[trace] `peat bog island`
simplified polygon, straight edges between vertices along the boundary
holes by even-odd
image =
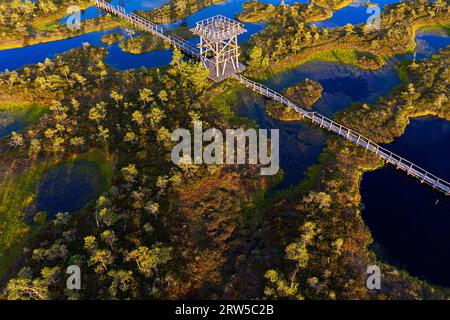
[[[277,315],[276,300],[289,300],[294,312],[310,300],[450,300],[450,106],[450,0],[111,0],[0,0],[0,300],[125,300],[172,301],[171,316],[230,314]],[[208,309],[208,301],[222,304]]]

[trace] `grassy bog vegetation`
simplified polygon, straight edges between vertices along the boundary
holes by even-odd
[[[86,46],[39,64],[1,75],[0,90],[6,97],[21,93],[30,101],[39,100],[48,101],[51,111],[26,131],[5,137],[0,142],[2,172],[9,172],[10,182],[1,186],[2,192],[14,195],[16,207],[1,212],[2,219],[15,219],[15,225],[1,224],[5,239],[12,242],[21,234],[24,241],[12,246],[2,270],[2,277],[6,279],[4,297],[9,299],[82,298],[165,298],[212,297],[212,292],[219,292],[236,269],[227,267],[227,260],[236,258],[236,252],[230,249],[240,246],[243,229],[240,212],[252,204],[269,185],[268,180],[258,175],[258,168],[226,166],[175,166],[169,158],[173,143],[169,133],[179,127],[190,128],[192,120],[201,120],[211,126],[229,128],[228,120],[208,105],[215,95],[207,93],[218,92],[207,79],[208,72],[198,63],[183,61],[180,53],[175,49],[173,63],[165,70],[116,71],[104,64],[105,49]],[[102,165],[111,177],[111,185],[96,201],[75,214],[62,216],[38,229],[22,220],[25,205],[33,202],[33,186],[41,181],[45,166],[81,156],[89,150],[99,150],[114,162]],[[83,293],[67,292],[63,275],[68,264],[74,263],[83,267],[85,286],[91,288]],[[45,220],[38,214],[37,221]]]
[[[222,2],[224,0],[171,0],[170,2],[160,7],[150,11],[137,11],[138,14],[146,18],[155,23],[160,24],[172,23],[187,17],[192,14],[201,10],[213,4]]]
[[[331,29],[321,29],[307,23],[311,20],[295,6],[279,6],[268,20],[270,25],[264,30],[252,37],[248,63],[251,67],[250,70],[266,70],[266,73],[254,72],[251,76],[266,77],[272,72],[277,72],[294,67],[307,61],[317,59],[342,62],[373,70],[380,68],[388,58],[411,51],[415,46],[414,38],[416,30],[423,27],[449,24],[448,1],[440,0],[433,3],[425,1],[418,1],[404,2],[387,6],[383,10],[380,30],[371,29],[364,24],[354,26],[350,24],[343,27]],[[258,59],[251,58],[252,52],[258,48],[264,48],[264,55]]]
[[[4,101],[5,102],[0,102],[0,137],[9,132],[5,132],[8,126],[16,124],[19,128],[25,127],[36,122],[42,115],[49,111],[48,106],[40,105],[35,103],[31,103],[16,101],[12,101],[8,102]]]
[[[126,40],[120,43],[120,46],[123,51],[134,54],[141,54],[150,52],[158,50],[169,49],[171,48],[171,44],[166,41],[149,33],[145,33],[143,34]],[[183,26],[166,32],[167,35],[175,35],[185,39],[189,39],[194,37],[189,28],[190,27]]]
[[[267,298],[289,299],[448,299],[450,292],[408,275],[408,273],[378,260],[377,256],[368,248],[372,243],[371,236],[360,215],[361,205],[359,187],[363,172],[383,166],[380,159],[337,137],[330,137],[317,165],[309,169],[307,177],[299,186],[259,203],[252,209],[252,217],[265,217],[257,221],[258,233],[256,239],[258,253],[246,255],[245,264],[265,276],[265,282],[258,281],[254,275],[244,271],[238,273],[239,283],[238,290],[248,296],[259,296],[262,291]],[[387,58],[398,53],[403,53],[414,47],[415,30],[424,27],[433,28],[437,25],[448,24],[447,6],[440,2],[430,5],[424,2],[418,2],[388,6],[384,18],[390,27],[380,31],[370,42],[367,34],[368,48],[352,37],[360,26],[331,29],[327,31],[312,28],[304,24],[305,18],[295,10],[253,2],[245,5],[245,12],[238,17],[243,21],[269,21],[269,28],[254,36],[250,46],[247,73],[255,78],[267,78],[268,74],[264,69],[276,72],[311,59],[318,59],[352,64],[371,69],[378,69]],[[355,105],[337,115],[336,120],[351,128],[361,128],[361,133],[380,143],[386,143],[401,135],[412,117],[431,115],[447,119],[450,106],[447,97],[450,59],[448,48],[431,58],[418,63],[404,62],[398,69],[403,84],[395,89],[391,94],[372,105]],[[363,266],[377,264],[385,270],[383,282],[387,285],[378,293],[369,292],[365,286],[365,270]],[[269,101],[266,109],[272,116],[285,121],[298,120],[298,116],[273,102]],[[284,93],[292,99],[305,99],[304,86],[298,85],[287,89]],[[303,41],[304,48],[297,53],[291,44]],[[320,36],[307,36],[306,30],[315,30]],[[321,39],[323,33],[327,36],[334,33],[334,38]],[[296,22],[302,31],[294,35]],[[393,19],[400,14],[404,19]]]
[[[168,49],[171,47],[169,43],[165,41],[160,38],[146,32],[145,34],[129,39],[120,43],[120,48],[125,52],[136,54],[140,54],[158,50]]]
[[[116,33],[112,33],[114,34],[109,34],[104,36],[101,38],[101,42],[106,43],[104,44],[112,45],[119,42],[124,39],[124,36],[120,34]]]
[[[447,299],[450,295],[450,291],[431,286],[426,282],[410,276],[405,272],[379,261],[373,252],[368,249],[372,241],[370,233],[360,217],[361,201],[359,186],[363,172],[375,169],[383,165],[380,159],[356,146],[338,137],[330,136],[325,150],[322,154],[319,163],[308,170],[308,178],[296,188],[278,195],[268,208],[261,208],[267,219],[263,232],[267,233],[269,241],[266,246],[272,248],[276,245],[285,256],[279,260],[267,263],[265,294],[271,298],[306,299],[406,299]],[[417,63],[405,61],[400,68],[402,75],[403,83],[390,94],[373,105],[356,105],[338,114],[335,120],[351,128],[356,128],[377,143],[386,143],[401,135],[405,130],[410,118],[428,115],[449,119],[450,103],[447,96],[450,60],[450,50],[446,48],[431,58]],[[364,272],[361,266],[366,266],[371,264],[382,265],[384,270],[383,289],[377,293],[369,292],[364,285]],[[298,227],[286,228],[287,224]]]
[[[258,167],[246,166],[172,164],[170,154],[172,149],[171,132],[179,128],[192,128],[192,120],[201,120],[205,126],[223,129],[235,127],[256,128],[255,122],[237,116],[233,109],[239,102],[239,90],[247,90],[231,79],[216,85],[207,79],[208,72],[199,63],[188,61],[175,49],[172,63],[163,69],[116,70],[105,64],[106,49],[86,45],[33,66],[0,74],[0,110],[22,114],[28,121],[28,128],[0,138],[0,277],[3,281],[0,298],[11,299],[215,299],[219,298],[340,299],[450,298],[449,291],[431,285],[379,260],[369,248],[372,238],[360,215],[361,205],[359,186],[363,172],[383,165],[380,159],[338,137],[330,137],[318,163],[308,170],[307,178],[298,186],[266,199],[264,194],[280,177],[260,177]],[[268,21],[269,27],[251,39],[247,73],[259,78],[310,59],[322,59],[354,64],[371,69],[379,68],[387,57],[412,49],[415,28],[448,23],[448,13],[439,0],[435,3],[409,2],[387,7],[383,20],[387,28],[371,32],[359,26],[322,30],[307,24],[330,16],[331,10],[300,4],[276,7],[254,2],[245,5],[245,12],[238,17],[243,21]],[[399,69],[403,83],[390,94],[374,104],[353,106],[336,115],[336,120],[361,132],[377,142],[389,142],[402,133],[411,117],[429,115],[450,119],[448,93],[450,51],[446,49],[430,59],[416,63],[404,62]],[[98,197],[76,213],[57,215],[52,221],[35,207],[37,189],[48,171],[59,165],[85,160],[96,165],[104,178]],[[174,1],[146,15],[156,22],[172,22],[216,2]],[[320,97],[323,88],[315,81],[307,80],[285,90],[284,94],[303,107],[310,108]],[[138,53],[165,47],[150,36],[143,35],[120,43],[126,50]],[[366,265],[383,265],[383,288],[375,293],[365,288]],[[66,290],[65,275],[67,265],[77,264],[83,271],[82,286],[89,289],[80,292]],[[272,116],[284,120],[296,120],[294,113],[270,102],[266,107]],[[344,5],[346,1],[316,2],[332,9]],[[96,28],[108,26],[121,23],[108,16]],[[118,35],[110,35],[103,40],[109,43],[122,41]],[[190,36],[184,27],[185,38]]]
[[[295,3],[290,6],[283,5],[277,6],[256,1],[244,3],[243,7],[244,11],[236,16],[240,21],[247,22],[257,22],[261,21],[270,22],[281,18],[281,17],[285,12],[289,12],[299,20],[306,22],[315,22],[325,20],[329,18],[333,15],[332,11],[321,8],[316,6],[299,3]]]
[[[328,9],[331,10],[336,11],[345,7],[349,5],[354,1],[351,0],[313,0],[312,2],[313,4],[322,8]]]
[[[118,18],[108,14],[99,17],[84,20],[81,24],[81,29],[70,29],[60,20],[68,16],[67,9],[70,5],[76,5],[82,10],[94,5],[93,1],[88,0],[78,1],[45,0],[30,1],[6,0],[0,4],[0,50],[16,48],[42,43],[56,41],[70,38],[93,32],[109,30],[122,26],[123,22]],[[138,11],[139,14],[157,23],[170,23],[186,17],[221,0],[190,1],[180,0],[172,0],[167,4],[155,9],[147,11],[142,10]],[[160,49],[162,44],[153,39],[143,36],[132,40],[124,46],[124,50],[131,53],[143,53]],[[186,38],[192,37],[187,27],[179,27],[176,33]],[[111,38],[105,43],[110,44]]]
[[[86,161],[97,165],[102,175],[101,179],[106,183],[97,186],[97,193],[103,192],[111,178],[112,167],[112,163],[110,158],[100,150],[94,149],[86,153],[80,154],[75,154],[66,159],[51,158],[33,161],[22,167],[16,167],[17,163],[6,167],[5,163],[2,169],[7,170],[2,175],[2,181],[0,185],[0,228],[1,232],[0,241],[1,246],[0,255],[0,275],[4,276],[7,269],[18,255],[26,242],[28,240],[46,225],[47,221],[45,212],[37,212],[35,203],[38,186],[47,171],[61,164],[69,165],[79,161]],[[40,222],[38,217],[44,217]]]
[[[108,15],[83,21],[79,30],[75,29],[70,29],[60,20],[68,16],[67,9],[70,5],[76,5],[81,9],[85,9],[95,4],[91,1],[74,1],[48,0],[44,1],[40,0],[34,1],[7,0],[0,3],[0,50],[24,47],[35,44],[61,40],[81,35],[86,33],[112,29],[121,26],[120,20]]]
[[[288,88],[283,91],[283,95],[295,104],[305,110],[311,110],[311,108],[320,98],[324,88],[317,82],[306,78],[305,80]],[[270,115],[278,119],[285,121],[291,121],[300,120],[302,117],[293,109],[275,101],[268,101],[266,108],[266,112]]]

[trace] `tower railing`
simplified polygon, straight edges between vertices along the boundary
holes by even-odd
[[[434,175],[421,167],[386,149],[357,132],[338,123],[316,112],[309,112],[298,106],[282,95],[275,91],[257,82],[248,79],[237,73],[232,75],[241,83],[252,90],[292,108],[303,117],[309,119],[313,123],[334,133],[357,145],[362,147],[380,157],[387,163],[394,165],[397,169],[401,170],[418,179],[421,183],[425,183],[448,196],[450,196],[450,183]],[[199,49],[193,44],[175,35],[165,35],[162,28],[152,22],[133,13],[127,14],[124,8],[112,5],[102,0],[95,0],[97,7],[113,14],[115,14],[129,21],[135,25],[160,37],[174,45],[184,52],[203,61],[207,64],[212,64],[213,62],[201,55]],[[206,24],[213,20],[206,19],[200,22]],[[222,16],[218,19],[229,19],[224,21],[228,22],[232,20]]]

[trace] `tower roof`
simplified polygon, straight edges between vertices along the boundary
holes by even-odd
[[[243,24],[236,21],[228,18],[222,15],[217,15],[201,21],[196,23],[196,27],[192,29],[192,32],[211,42],[220,42],[233,37],[247,32],[247,30],[243,28]]]

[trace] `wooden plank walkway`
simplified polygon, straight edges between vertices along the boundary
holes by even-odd
[[[392,164],[397,168],[418,179],[421,183],[425,183],[448,196],[450,196],[450,183],[432,174],[424,169],[384,148],[360,134],[316,112],[309,112],[297,106],[285,97],[273,90],[259,83],[250,80],[239,74],[230,72],[229,76],[233,76],[241,83],[252,90],[292,108],[305,118],[309,119],[315,124],[345,138],[353,143],[358,145],[375,154],[388,163]],[[95,0],[97,7],[127,20],[134,25],[155,35],[162,38],[167,41],[176,46],[182,51],[195,58],[202,59],[207,66],[213,62],[201,56],[200,51],[195,45],[179,37],[171,35],[165,35],[163,29],[156,24],[133,13],[127,14],[123,7],[111,5],[111,4],[102,0]],[[241,70],[245,70],[245,66],[241,65]],[[210,74],[210,78],[217,81],[214,77]]]
[[[202,56],[198,47],[182,38],[175,35],[166,35],[162,27],[140,16],[133,13],[129,14],[126,13],[124,8],[120,6],[116,6],[102,0],[95,0],[95,3],[98,8],[122,18],[128,21],[134,26],[151,33],[156,36],[157,36],[177,47],[186,54],[192,57],[202,61],[205,66],[210,69],[209,78],[214,81],[217,82],[221,81],[229,77],[232,77],[234,73],[245,71],[246,66],[242,64],[239,65],[237,72],[231,65],[227,65],[224,74],[218,78],[215,73],[214,67],[214,63],[212,60]]]
[[[292,108],[304,117],[310,120],[315,124],[332,132],[339,135],[352,142],[375,154],[388,163],[392,164],[397,168],[418,179],[421,183],[425,183],[448,196],[450,196],[450,183],[434,175],[422,168],[394,153],[384,148],[360,134],[316,112],[309,112],[299,107],[280,94],[261,84],[250,80],[237,73],[234,77],[241,83],[252,90]]]
[[[177,47],[186,54],[190,56],[203,61],[206,66],[212,66],[213,62],[209,59],[201,56],[199,48],[195,45],[176,35],[166,35],[162,27],[140,16],[133,13],[129,14],[126,13],[124,8],[120,6],[116,6],[102,0],[95,0],[95,3],[98,8],[122,18],[126,20],[136,27],[144,30],[154,35],[159,37]],[[212,69],[209,78],[215,81],[217,81],[213,74],[213,70]],[[241,70],[245,69],[244,65]]]

